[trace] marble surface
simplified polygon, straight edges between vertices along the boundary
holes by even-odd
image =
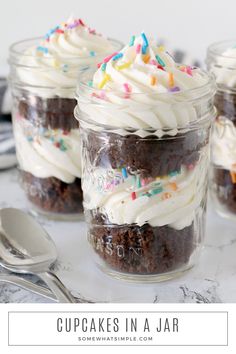
[[[55,272],[74,294],[96,302],[145,302],[150,303],[157,302],[166,303],[170,302],[189,303],[217,303],[236,302],[236,225],[233,221],[229,221],[217,216],[210,205],[208,209],[207,222],[207,229],[205,245],[198,265],[178,279],[156,284],[138,284],[125,282],[113,279],[98,270],[92,260],[86,239],[86,226],[84,222],[54,222],[40,218],[39,221],[55,241],[58,251],[58,260],[54,268]],[[17,170],[0,171],[0,208],[12,206],[28,211],[28,206],[23,192],[18,183]],[[49,300],[12,285],[0,283],[0,302],[51,302]]]

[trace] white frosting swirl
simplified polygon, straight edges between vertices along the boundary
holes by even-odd
[[[98,34],[83,23],[83,21],[71,18],[67,22],[60,25],[49,31],[45,37],[40,43],[29,48],[23,53],[17,68],[17,73],[20,80],[24,83],[33,86],[40,86],[54,88],[54,90],[40,89],[40,95],[44,96],[58,95],[62,97],[73,97],[79,71],[99,60],[99,57],[103,56],[113,49],[111,43],[105,38]],[[30,90],[35,91],[34,87]]]
[[[87,114],[89,118],[99,124],[108,125],[117,128],[130,128],[135,130],[146,129],[152,129],[157,132],[164,128],[171,129],[176,129],[179,127],[184,127],[193,121],[198,120],[201,111],[206,113],[206,107],[194,105],[187,99],[194,98],[194,94],[187,91],[202,86],[208,82],[208,76],[196,68],[176,64],[168,52],[161,47],[156,46],[153,42],[148,40],[144,33],[140,36],[132,39],[132,43],[126,46],[118,53],[110,58],[106,58],[94,75],[92,85],[94,89],[92,100],[93,105],[89,103],[78,90],[78,101],[80,111]],[[186,104],[178,105],[181,100]]]
[[[17,156],[21,169],[32,174],[36,177],[41,178],[55,177],[66,183],[73,183],[76,177],[81,178],[81,162],[80,151],[81,139],[79,129],[72,129],[67,135],[63,134],[63,131],[59,129],[51,131],[54,135],[53,136],[48,136],[44,134],[37,134],[34,130],[34,128],[30,122],[22,117],[18,116],[14,123],[15,127],[14,132],[17,151]],[[63,149],[59,149],[59,142],[63,142]]]
[[[137,187],[134,181],[134,176],[129,176],[120,183],[117,175],[115,182],[109,185],[107,190],[102,189],[98,181],[106,180],[107,171],[103,169],[97,169],[90,174],[86,175],[83,181],[84,203],[85,208],[91,210],[99,208],[102,213],[107,216],[108,220],[112,223],[120,225],[127,224],[136,224],[141,226],[148,222],[152,227],[159,226],[168,225],[173,228],[180,230],[190,225],[193,221],[195,216],[196,210],[200,205],[204,197],[206,184],[206,173],[204,168],[206,161],[207,153],[202,152],[203,154],[200,160],[193,170],[189,170],[183,165],[180,172],[174,176],[162,179],[158,178],[143,186]],[[135,193],[135,198],[132,198],[132,193]],[[147,190],[151,192],[146,196]],[[152,190],[156,191],[153,195]]]
[[[216,83],[219,84],[224,85],[230,88],[235,88],[236,86],[236,46],[232,48],[229,48],[225,51],[219,56],[217,56],[216,61],[210,68],[214,74],[216,78]]]
[[[236,173],[236,129],[232,121],[224,117],[219,116],[214,124],[214,128],[212,134],[212,150],[211,154],[213,163],[228,170],[235,171]]]

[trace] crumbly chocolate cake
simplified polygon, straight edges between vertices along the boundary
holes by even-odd
[[[82,196],[81,179],[76,178],[74,182],[69,184],[65,183],[54,177],[44,178],[38,178],[30,173],[22,171],[21,176],[23,186],[29,200],[39,208],[46,212],[69,214],[77,213],[82,211]],[[25,119],[29,120],[34,125],[38,127],[43,127],[50,130],[53,129],[61,129],[68,133],[72,129],[78,128],[78,122],[74,117],[73,111],[77,100],[65,98],[48,98],[46,99],[30,95],[21,98],[18,107],[19,114]]]
[[[219,201],[226,206],[229,211],[236,213],[236,183],[233,183],[232,176],[229,170],[221,168],[214,168],[213,173],[215,192]],[[215,97],[215,105],[217,109],[218,117],[223,116],[232,121],[236,127],[236,95],[234,94],[222,91],[218,91]]]
[[[38,207],[43,210],[55,213],[61,213],[70,214],[82,212],[82,202],[83,198],[81,186],[81,179],[76,178],[74,182],[70,184],[65,183],[53,177],[47,178],[38,178],[27,172],[21,170],[21,175],[23,187],[26,193],[29,200]]]
[[[18,109],[21,116],[30,121],[35,125],[50,129],[61,129],[69,132],[71,129],[75,129],[79,127],[79,123],[74,116],[74,109],[76,105],[76,101],[75,99],[55,97],[56,98],[49,98],[45,99],[37,96],[29,95],[21,98],[18,105]]]
[[[146,223],[140,227],[136,225],[114,225],[107,227],[104,225],[99,225],[99,219],[102,215],[98,215],[97,222],[98,225],[91,224],[89,232],[89,239],[96,253],[111,267],[115,270],[120,272],[136,274],[156,274],[168,272],[176,269],[187,264],[192,253],[195,247],[194,232],[194,226],[192,225],[181,230],[176,230],[168,226],[157,227],[153,227]]]
[[[219,116],[223,116],[231,120],[234,124],[236,127],[236,95],[232,93],[221,91],[217,91],[214,101],[215,106],[217,109],[217,115]]]
[[[97,167],[102,167],[106,168],[110,166],[115,170],[124,166],[129,170],[139,171],[141,177],[150,177],[163,176],[174,171],[179,171],[182,165],[193,165],[198,161],[201,148],[208,144],[208,131],[190,131],[180,135],[175,136],[174,138],[170,137],[167,143],[167,138],[163,139],[159,139],[153,135],[145,138],[141,138],[136,135],[126,135],[123,139],[119,134],[104,132],[98,133],[90,130],[88,134],[88,139],[94,143],[90,144],[86,148],[90,160]]]

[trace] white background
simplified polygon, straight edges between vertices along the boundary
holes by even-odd
[[[136,34],[143,30],[158,38],[166,38],[171,48],[181,48],[188,51],[194,57],[204,59],[206,48],[211,42],[229,38],[236,38],[236,0],[118,0],[114,1],[110,0],[7,0],[0,0],[0,73],[6,70],[6,60],[9,45],[13,42],[30,37],[44,35],[48,29],[67,19],[70,14],[80,17],[87,23],[105,35],[127,42],[132,34]]]

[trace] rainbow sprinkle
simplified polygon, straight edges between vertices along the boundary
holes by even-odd
[[[128,83],[124,83],[123,85],[126,93],[125,98],[129,98],[130,96],[130,92],[131,94],[132,90],[129,84]]]
[[[39,46],[38,45],[37,50],[45,54],[48,54],[49,51],[48,48],[47,48],[43,46]]]
[[[110,80],[111,80],[111,79],[110,75],[106,74],[105,73],[103,80],[99,83],[98,88],[101,89],[103,88],[106,83]]]
[[[124,166],[121,170],[123,178],[126,178],[124,179],[128,178],[128,175],[127,170]]]
[[[133,35],[131,38],[129,45],[130,47],[134,45],[135,39],[136,37]]]
[[[138,44],[136,48],[136,53],[139,54],[141,50],[141,46],[142,48],[141,44]]]
[[[169,73],[169,85],[170,87],[174,87],[174,77],[173,73]]]
[[[132,63],[133,62],[128,62],[121,65],[117,66],[116,67],[117,70],[122,70],[130,67]]]
[[[143,58],[144,63],[147,64],[148,63],[150,59],[150,55],[148,54],[146,54]]]
[[[101,70],[104,71],[106,70],[107,63],[103,63],[101,66]]]
[[[155,76],[151,76],[150,80],[150,84],[153,86],[156,85],[157,81],[157,78]]]
[[[135,198],[137,197],[135,192],[132,192],[131,195],[131,199],[133,200],[137,199]]]
[[[161,56],[157,55],[155,56],[157,61],[161,66],[165,67],[165,63],[164,62],[160,57]]]
[[[118,54],[116,51],[115,53],[114,53],[110,55],[105,58],[104,57],[103,63],[108,63],[114,56]]]
[[[123,53],[119,53],[115,55],[112,59],[114,61],[115,61],[123,57]]]

